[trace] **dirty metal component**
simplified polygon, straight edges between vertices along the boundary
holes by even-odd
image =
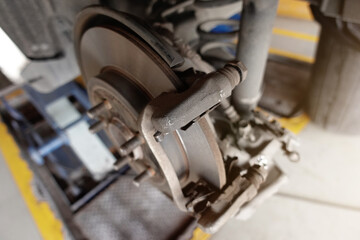
[[[122,169],[125,165],[130,163],[133,159],[129,156],[126,156],[122,157],[115,162],[114,165],[114,170],[118,171],[118,170]]]
[[[221,102],[220,106],[222,109],[224,113],[231,122],[234,123],[238,122],[240,120],[240,116],[228,99],[225,99]]]
[[[278,140],[272,140],[255,156],[249,160],[250,166],[244,175],[240,175],[233,180],[230,185],[226,187],[216,199],[214,202],[208,204],[208,207],[197,216],[199,225],[201,226],[204,231],[211,233],[215,232],[231,218],[236,216],[243,205],[253,199],[256,195],[262,183],[266,181],[272,167],[274,163],[271,159],[274,157],[275,153],[279,151],[281,144]]]
[[[183,193],[180,181],[176,174],[174,167],[171,162],[168,156],[161,145],[157,142],[153,136],[156,132],[153,125],[151,121],[154,109],[152,107],[150,104],[145,107],[139,119],[139,128],[140,132],[144,138],[155,157],[160,168],[166,181],[169,186],[169,189],[173,200],[179,209],[183,211],[187,211],[186,205],[187,201]]]
[[[84,10],[79,16],[77,25],[75,29],[75,46],[79,62],[88,91],[90,100],[94,105],[104,100],[110,101],[112,108],[100,116],[109,122],[105,130],[118,150],[122,144],[134,137],[136,132],[140,132],[138,128],[139,115],[149,101],[164,92],[184,91],[184,84],[174,73],[170,67],[179,65],[168,59],[178,59],[179,55],[172,50],[163,52],[171,46],[157,39],[155,48],[150,48],[148,42],[152,39],[156,38],[148,28],[144,29],[143,25],[127,14],[117,13],[107,9],[96,7]],[[167,134],[160,144],[166,153],[182,187],[193,181],[197,181],[201,177],[218,188],[224,186],[226,179],[224,163],[209,119],[205,117],[201,119],[186,131],[177,131]],[[157,160],[151,152],[147,143],[133,150],[139,153],[136,161],[130,161],[129,164],[138,174],[144,170],[144,165],[153,168],[157,173],[150,181],[166,193],[171,195],[168,185],[164,179],[163,172],[157,167]],[[199,149],[202,149],[202,154],[199,154]],[[126,14],[126,20],[122,20]],[[169,56],[163,58],[164,54]],[[99,21],[91,21],[95,19]]]
[[[232,183],[217,200],[217,201],[211,204],[201,215],[198,221],[198,223],[205,232],[212,233],[216,232],[220,227],[224,225],[227,220],[233,217],[241,206],[255,196],[257,191],[255,186],[249,181],[245,178],[238,176]],[[233,193],[237,193],[234,197]]]
[[[141,135],[137,134],[135,136],[126,142],[122,145],[120,146],[119,151],[121,156],[125,156],[129,154],[135,149],[144,143],[145,143],[144,139]]]
[[[91,102],[97,106],[90,110],[90,115],[104,123],[104,129],[121,156],[114,166],[115,171],[128,163],[138,175],[133,181],[136,186],[145,181],[149,181],[169,196],[179,209],[196,217],[200,226],[207,232],[213,232],[219,229],[228,219],[237,215],[242,207],[256,196],[258,191],[262,191],[263,182],[270,187],[273,182],[266,177],[272,173],[275,165],[272,159],[275,152],[284,149],[288,154],[296,153],[293,142],[285,130],[269,117],[257,112],[251,112],[252,118],[243,120],[227,99],[234,87],[246,78],[247,70],[241,62],[232,62],[215,71],[185,44],[180,41],[174,44],[175,38],[167,38],[180,53],[172,55],[173,48],[162,41],[139,21],[125,14],[96,7],[85,10],[80,16],[75,38],[77,54]],[[222,107],[215,110],[228,125],[226,130],[216,128],[217,119],[206,114],[219,105]],[[192,79],[188,81],[178,78],[190,68]],[[227,143],[223,144],[221,153],[218,146],[227,139]],[[226,151],[230,147],[237,151]]]
[[[247,174],[243,177],[239,175],[228,187],[224,189],[217,199],[206,208],[200,215],[198,222],[201,228],[205,231],[209,233],[214,233],[221,227],[231,218],[235,216],[238,211],[245,203],[249,201],[256,196],[256,195],[261,183],[265,181],[267,174],[267,170],[262,166],[258,165],[254,165],[248,169]]]
[[[148,168],[142,172],[133,179],[133,182],[135,186],[139,187],[142,182],[146,181],[152,177],[156,174],[154,170],[150,168]]]
[[[246,81],[242,84],[236,87],[232,96],[232,101],[236,109],[241,112],[248,112],[250,110],[254,109],[261,96],[261,90],[265,68],[271,36],[271,31],[276,14],[278,0],[245,0],[244,2],[240,27],[236,59],[243,61],[249,70],[249,75]]]
[[[107,110],[111,109],[111,104],[107,101],[101,101],[101,102],[87,111],[87,115],[91,118],[96,118],[100,116],[102,114]]]
[[[106,99],[111,102],[112,108],[107,114],[116,119],[116,125],[111,120],[109,127],[116,129],[120,122],[124,123],[131,131],[137,132],[137,121],[138,115],[141,111],[150,97],[159,95],[162,92],[174,91],[174,86],[168,77],[169,75],[176,79],[173,74],[171,74],[162,61],[156,62],[159,59],[151,52],[151,57],[145,52],[139,47],[118,33],[98,27],[94,27],[86,32],[83,37],[82,43],[82,47],[88,49],[83,52],[83,56],[86,72],[94,77],[87,80],[88,90],[91,102],[97,103],[102,99]],[[171,160],[176,168],[177,176],[181,178],[189,176],[189,182],[192,177],[205,175],[208,180],[217,186],[223,185],[225,181],[225,172],[224,168],[218,168],[223,164],[220,151],[219,151],[214,137],[207,123],[203,124],[195,124],[192,129],[185,132],[174,133],[168,135],[163,143],[166,147],[166,152],[171,156]],[[125,57],[121,58],[111,54],[103,55],[103,52],[107,52],[114,46],[120,48]],[[115,135],[110,129],[106,132],[116,140],[122,135],[124,131],[115,131],[120,133]],[[111,66],[116,66],[116,69],[110,69],[95,77],[105,67],[107,63]],[[147,68],[140,68],[135,65],[129,65],[128,61],[143,64]],[[90,52],[92,56],[99,56],[100,60],[92,62],[93,57],[89,57]],[[204,149],[203,155],[198,155],[198,149]],[[206,161],[208,164],[205,168],[199,164]],[[130,72],[136,80],[125,75]],[[91,47],[94,42],[97,44],[96,49]],[[119,147],[125,142],[117,141]],[[193,138],[197,138],[197,142],[190,142]],[[150,158],[146,158],[146,161],[154,161]],[[155,85],[153,79],[158,79]],[[202,122],[209,122],[205,118]],[[146,92],[141,90],[146,88]],[[162,69],[166,70],[165,74]]]
[[[245,79],[247,74],[247,68],[240,62],[235,63],[228,63],[225,67],[207,75],[196,81],[187,91],[180,93],[170,93],[162,94],[151,103],[154,108],[154,113],[152,117],[152,122],[155,128],[158,132],[165,133],[171,132],[183,128],[187,128],[198,119],[223,100],[230,96],[234,87]]]
[[[268,168],[267,167],[269,163],[268,163],[269,161],[267,157],[263,155],[258,156],[256,159],[256,163],[254,163],[260,166],[263,166],[264,168]]]
[[[256,120],[257,124],[261,125],[268,129],[274,136],[282,145],[281,148],[285,151],[285,153],[290,161],[295,162],[301,161],[300,160],[300,155],[297,150],[300,144],[296,136],[287,130],[282,127],[277,121],[270,116],[269,115],[267,116],[261,112],[255,111],[253,113]],[[276,151],[276,146],[273,151]]]
[[[98,7],[89,7],[79,13],[75,27],[75,44],[77,47],[80,43],[80,38],[91,25],[87,25],[89,22],[102,19],[103,23],[101,24],[106,25],[108,20],[110,25],[115,21],[122,24],[130,29],[138,36],[143,39],[157,52],[158,56],[162,58],[170,67],[174,67],[183,64],[183,58],[170,46],[163,40],[157,37],[154,33],[142,20],[123,12],[119,12],[106,8],[96,6]],[[79,58],[78,52],[77,54],[78,60],[81,61]]]
[[[183,39],[173,37],[173,40],[174,44],[179,51],[181,55],[187,58],[192,62],[194,69],[202,71],[202,72],[207,73],[211,72],[215,70],[211,65],[201,59],[200,55],[188,44],[185,43]]]
[[[104,121],[97,121],[97,122],[93,124],[89,127],[89,131],[92,133],[96,133],[102,130],[106,127],[107,123]]]

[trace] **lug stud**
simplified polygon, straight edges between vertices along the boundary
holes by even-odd
[[[123,157],[117,160],[114,164],[114,170],[118,171],[119,170],[122,168],[132,160],[130,156],[127,156]]]
[[[134,178],[133,182],[135,186],[139,187],[141,183],[146,181],[155,175],[155,171],[151,168],[147,168],[147,169],[140,173],[139,175]]]
[[[106,126],[106,122],[104,121],[99,121],[95,123],[89,127],[89,131],[94,134],[100,131],[101,130],[103,130]]]
[[[105,100],[101,102],[87,111],[87,115],[91,118],[96,118],[98,117],[107,110],[111,109],[112,106],[111,105],[107,100]]]
[[[120,146],[119,151],[119,152],[121,156],[125,156],[129,154],[136,148],[143,144],[145,141],[143,137],[139,134],[138,134]]]

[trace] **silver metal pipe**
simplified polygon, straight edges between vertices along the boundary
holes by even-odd
[[[236,109],[241,113],[246,113],[253,109],[257,105],[262,93],[262,85],[271,37],[273,22],[275,18],[278,2],[278,0],[244,0],[243,10],[241,18],[236,60],[240,61],[241,60],[248,69],[248,75],[246,80],[235,88],[232,95],[232,101]]]

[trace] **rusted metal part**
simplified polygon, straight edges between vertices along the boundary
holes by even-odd
[[[254,165],[248,169],[247,174],[243,177],[239,175],[227,188],[226,187],[213,203],[208,203],[209,207],[199,214],[199,218],[198,223],[203,230],[209,233],[213,233],[220,229],[230,218],[234,217],[239,210],[245,203],[249,201],[255,197],[260,186],[266,179],[267,175],[267,171],[264,166]]]
[[[179,209],[186,212],[187,210],[186,206],[187,200],[184,195],[182,191],[181,185],[176,173],[172,164],[160,143],[155,140],[154,135],[156,131],[149,119],[151,119],[153,114],[153,109],[151,105],[147,105],[143,111],[139,118],[139,130],[142,135],[147,143],[148,146],[151,150],[156,159],[159,166],[170,190],[172,198],[175,203]]]
[[[225,67],[207,75],[197,81],[187,90],[181,93],[166,93],[161,95],[150,103],[154,108],[154,113],[152,117],[152,122],[156,130],[161,133],[168,133],[183,128],[187,128],[200,117],[205,114],[231,95],[231,93],[235,86],[244,80],[247,74],[247,68],[240,62],[235,63],[228,63]]]
[[[111,105],[108,101],[105,100],[101,102],[87,111],[87,115],[91,118],[96,118],[98,117],[106,111],[111,109],[112,106]]]
[[[152,168],[148,168],[142,172],[133,179],[133,184],[134,182],[135,186],[139,187],[141,183],[146,181],[152,177],[155,176],[156,172]]]
[[[89,15],[83,15],[80,24],[89,23],[89,25],[78,26],[76,34],[83,34],[77,37],[76,49],[84,79],[87,85],[90,101],[95,105],[106,99],[111,102],[112,108],[103,114],[109,123],[105,130],[112,140],[117,148],[130,139],[138,131],[137,120],[140,113],[149,101],[164,92],[184,91],[184,85],[171,68],[169,63],[164,61],[154,49],[149,47],[146,40],[126,29],[120,24],[102,26],[113,16],[107,16],[103,10],[95,17],[95,10]],[[186,131],[176,131],[167,135],[161,143],[175,169],[181,184],[185,185],[192,181],[197,181],[201,175],[216,187],[221,188],[226,183],[226,175],[222,156],[216,141],[216,137],[212,130],[211,121],[205,117]],[[162,176],[161,170],[157,169],[156,160],[148,149],[147,144],[143,144],[132,152],[137,160],[129,163],[136,172],[141,173],[144,168],[138,165],[145,162],[147,166],[153,167],[159,173],[150,181],[163,191],[169,194],[168,186],[161,180]],[[100,20],[95,22],[89,21],[86,17]],[[131,130],[130,134],[123,135],[129,131],[125,129]],[[129,15],[127,21],[132,21]],[[202,149],[202,154],[199,154],[199,149]],[[161,44],[161,40],[156,43]]]
[[[187,212],[197,217],[202,228],[211,233],[220,228],[230,218],[236,216],[244,205],[254,198],[264,182],[271,185],[271,178],[267,183],[267,176],[275,165],[272,160],[274,153],[283,148],[290,153],[295,152],[293,143],[285,130],[275,122],[263,115],[253,112],[251,118],[244,121],[227,100],[235,86],[246,78],[247,70],[240,62],[231,62],[220,70],[210,73],[211,69],[200,57],[187,46],[180,42],[177,47],[183,57],[188,58],[181,67],[172,63],[176,56],[162,56],[167,50],[149,47],[148,42],[155,36],[145,37],[143,30],[137,21],[132,22],[131,17],[127,18],[124,24],[135,31],[128,31],[119,24],[102,26],[102,21],[91,21],[91,19],[101,19],[106,23],[110,23],[109,18],[118,23],[125,15],[115,17],[114,13],[99,9],[99,17],[94,9],[81,16],[80,26],[76,28],[80,35],[76,39],[78,55],[88,89],[91,102],[97,106],[90,110],[90,115],[106,124],[105,130],[115,144],[122,157],[115,163],[114,168],[118,169],[128,163],[139,175],[133,181],[137,185],[144,181],[150,181],[170,197],[181,211]],[[221,117],[231,124],[231,133],[227,133],[233,140],[229,146],[234,147],[240,152],[247,152],[245,162],[231,165],[235,160],[229,156],[225,158],[219,149],[222,134],[216,135],[208,113],[220,103],[223,111]],[[176,74],[187,69],[183,65],[204,72],[193,76],[200,76],[186,91],[186,86]],[[255,151],[248,152],[248,146]],[[196,188],[190,188],[194,183]],[[116,49],[116,54],[111,54]]]
[[[127,164],[129,164],[133,159],[129,156],[125,156],[117,160],[114,164],[114,170],[118,171],[119,170]]]
[[[97,121],[97,122],[93,124],[89,127],[89,131],[92,133],[96,133],[102,130],[106,127],[107,123],[104,121]]]
[[[145,143],[145,141],[141,135],[137,134],[135,136],[126,142],[122,145],[120,146],[119,151],[121,156],[125,156],[129,154],[135,149]]]

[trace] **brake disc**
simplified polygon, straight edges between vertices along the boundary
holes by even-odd
[[[112,107],[100,117],[106,122],[105,130],[116,148],[137,134],[138,130],[137,123],[139,115],[149,101],[165,92],[184,90],[184,85],[171,68],[180,65],[183,60],[181,56],[159,38],[143,23],[131,16],[100,7],[92,7],[83,11],[78,18],[75,30],[75,48],[82,75],[86,83],[90,100],[94,106],[105,100]],[[180,130],[166,136],[161,143],[183,187],[192,182],[196,182],[201,178],[219,188],[225,185],[226,177],[223,159],[217,144],[212,124],[209,119],[203,118],[185,131]],[[156,177],[151,181],[164,191],[169,193],[167,184],[164,180],[162,171],[148,147],[144,144],[134,150],[133,155],[137,160],[130,163],[131,167],[138,172],[142,172],[146,166],[150,166],[157,172]]]

